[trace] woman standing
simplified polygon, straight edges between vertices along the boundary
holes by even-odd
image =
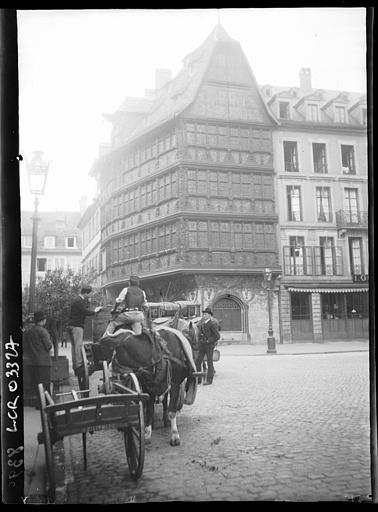
[[[45,327],[46,321],[46,317],[43,311],[38,311],[34,313],[34,325],[25,331],[23,337],[23,353],[25,366],[30,372],[30,378],[35,406],[39,408],[39,398],[38,384],[42,383],[45,389],[50,392],[51,378],[51,368],[52,364],[50,351],[53,347],[50,336]]]

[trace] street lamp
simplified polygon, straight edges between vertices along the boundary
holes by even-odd
[[[27,163],[28,178],[30,191],[34,196],[34,213],[32,218],[33,222],[32,237],[31,262],[29,296],[29,314],[34,312],[35,295],[36,273],[37,243],[38,221],[39,221],[38,212],[39,196],[44,193],[49,166],[50,162],[43,161],[42,156],[42,151],[34,151],[34,156],[31,161]]]
[[[264,288],[266,288],[268,293],[268,311],[269,319],[268,334],[267,343],[268,347],[267,352],[273,354],[277,353],[275,339],[273,335],[272,320],[272,315],[271,294],[273,290],[274,286],[274,282],[272,278],[272,273],[269,268],[265,268],[264,275]]]

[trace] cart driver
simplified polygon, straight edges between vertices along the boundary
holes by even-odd
[[[123,288],[116,300],[116,304],[112,312],[113,313],[119,313],[116,321],[118,326],[121,320],[123,324],[128,323],[132,330],[137,334],[141,334],[144,321],[144,309],[147,303],[145,292],[140,287],[140,282],[138,276],[131,276],[129,282],[129,286]]]

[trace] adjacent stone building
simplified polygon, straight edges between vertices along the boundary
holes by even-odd
[[[82,256],[81,259],[81,271],[87,276],[94,277],[89,283],[95,287],[101,287],[100,271],[101,259],[101,239],[100,216],[99,199],[97,198],[85,211],[78,223],[78,227],[80,231],[81,237]]]
[[[280,300],[281,338],[286,342],[302,340],[315,341],[364,338],[368,338],[368,202],[367,151],[367,113],[366,94],[314,89],[311,83],[311,69],[305,68],[300,71],[298,87],[283,87],[263,86],[262,91],[268,106],[280,122],[273,135],[276,196],[278,200],[280,232],[280,259],[282,270]]]
[[[80,232],[78,226],[81,215],[80,211],[74,212],[62,211],[60,212],[38,212],[37,256],[36,265],[36,279],[43,279],[47,271],[62,268],[70,267],[76,272],[80,270],[82,253]],[[32,218],[34,213],[31,211],[21,211],[21,258],[22,286],[24,290],[29,288],[30,280],[32,237],[32,233],[33,223]]]

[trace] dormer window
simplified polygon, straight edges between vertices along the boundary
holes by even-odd
[[[335,106],[335,122],[340,123],[346,123],[346,110],[344,106]]]
[[[279,118],[284,119],[289,119],[290,117],[290,111],[289,106],[290,108],[290,103],[286,101],[280,101],[279,104]]]
[[[317,104],[309,103],[307,106],[307,120],[310,121],[316,122],[319,121],[319,115],[318,106]]]

